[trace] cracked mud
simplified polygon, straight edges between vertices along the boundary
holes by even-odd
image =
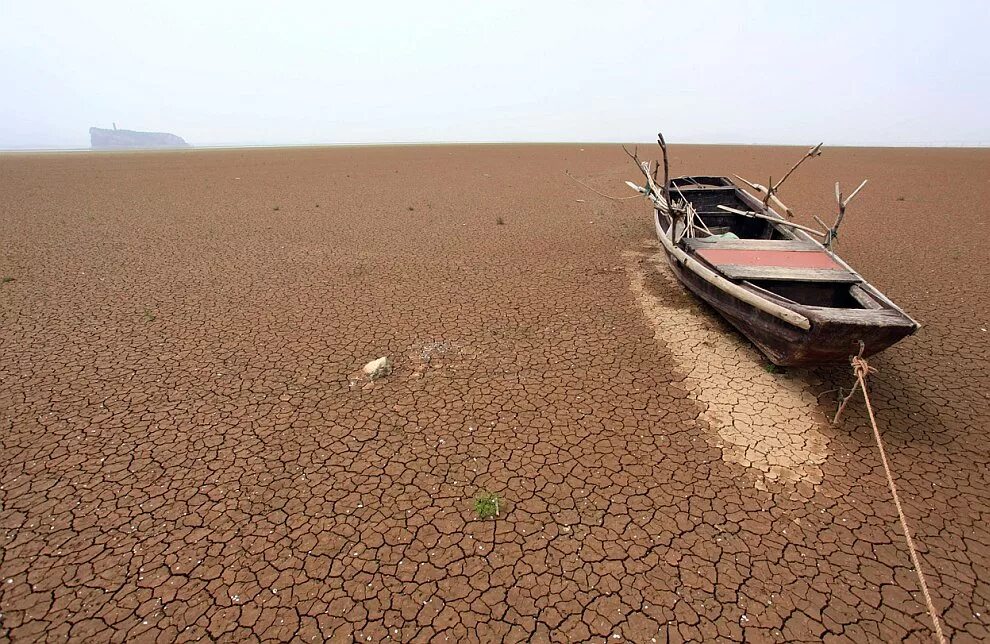
[[[927,620],[861,403],[853,403],[840,428],[819,421],[834,408],[835,388],[852,384],[848,367],[767,375],[755,353],[652,264],[650,210],[640,201],[610,202],[576,186],[563,171],[616,195],[635,171],[615,146],[515,146],[205,150],[117,154],[16,154],[0,156],[0,531],[0,641],[285,641],[683,641],[928,641]],[[990,451],[987,446],[990,286],[958,277],[986,272],[990,158],[986,151],[835,149],[789,180],[787,199],[800,213],[831,212],[831,181],[872,180],[843,225],[842,255],[926,325],[921,332],[872,362],[871,392],[934,598],[954,642],[987,641],[990,594]],[[675,171],[765,176],[793,162],[793,148],[676,147]],[[348,376],[382,355],[394,361],[390,375],[354,387]],[[478,520],[472,503],[483,490],[501,498],[498,519]],[[951,245],[926,244],[932,213],[947,213],[939,228]]]
[[[687,390],[705,407],[699,418],[715,430],[724,459],[758,470],[762,476],[756,484],[765,489],[766,482],[784,481],[817,484],[822,481],[821,465],[827,457],[827,438],[818,431],[816,420],[820,417],[817,398],[802,380],[769,373],[757,350],[708,311],[681,286],[668,268],[657,243],[648,243],[645,251],[624,253],[631,288],[654,330],[655,337],[675,359]],[[655,282],[654,288],[647,287],[650,280]]]

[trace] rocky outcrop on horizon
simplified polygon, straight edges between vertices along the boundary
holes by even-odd
[[[170,133],[156,132],[146,132],[118,129],[107,129],[90,127],[91,149],[137,149],[160,148],[179,148],[190,147],[188,143],[180,137]]]

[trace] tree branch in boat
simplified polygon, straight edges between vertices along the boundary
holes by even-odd
[[[669,166],[667,145],[662,134],[658,132],[658,144],[661,148],[663,161],[664,173],[664,195],[669,202],[670,198],[670,185]],[[654,174],[654,180],[656,180],[656,171]]]
[[[675,207],[672,192],[672,183],[670,177],[668,148],[662,133],[657,133],[658,144],[661,149],[664,173],[663,188],[658,185],[659,160],[654,167],[651,163],[643,162],[638,158],[638,146],[631,152],[623,145],[623,150],[636,164],[646,179],[646,187],[640,187],[631,182],[626,182],[630,187],[651,199],[657,210],[671,217],[670,236],[672,241],[676,242],[676,223],[683,218],[684,224],[683,236],[694,237],[696,228],[708,234],[712,234],[691,204],[676,186],[673,186],[682,199]]]
[[[808,152],[796,163],[792,167],[776,184],[771,183],[771,191],[776,192],[784,182],[805,160],[822,155],[821,149],[824,143],[822,142],[808,150]]]
[[[869,181],[865,179],[842,203],[842,207],[845,208],[848,204]]]
[[[771,200],[782,209],[787,217],[793,217],[793,211],[782,202],[777,196],[778,191],[782,185],[801,164],[808,159],[821,155],[821,149],[824,143],[820,143],[809,149],[785,174],[781,179],[776,182],[773,181],[772,176],[768,181],[768,187],[744,179],[738,175],[735,176],[746,183],[755,190],[764,193],[763,203],[764,208],[768,208]]]
[[[781,186],[792,173],[806,160],[821,155],[822,142],[808,150],[805,155],[794,164],[785,174],[780,180],[774,183],[771,177],[768,183],[769,187],[766,191],[766,195],[763,202],[765,208],[769,208],[769,203],[772,199],[784,209],[785,213],[788,217],[793,217],[793,212],[775,197]]]
[[[830,249],[837,238],[838,229],[844,219],[846,208],[851,200],[861,191],[863,187],[867,184],[868,180],[864,180],[849,196],[844,199],[841,191],[839,181],[835,185],[835,194],[838,207],[838,216],[833,226],[829,227],[820,219],[816,215],[815,219],[822,226],[827,228],[824,245]]]
[[[631,152],[627,149],[625,145],[622,145],[623,152],[633,160],[637,167],[646,177],[647,179],[651,178],[649,174],[643,170],[643,164],[638,156],[638,146],[635,146],[633,152]]]
[[[623,145],[622,147],[624,151],[635,163],[637,167],[647,180],[647,187],[650,191],[657,186],[651,175],[651,166],[650,162],[644,162],[639,159],[638,154],[638,145],[632,153]]]
[[[644,176],[646,180],[646,186],[641,192],[651,199],[660,210],[665,213],[669,213],[671,203],[667,195],[662,194],[660,189],[651,173],[652,163],[641,161],[638,156],[638,146],[631,152],[623,145],[622,147],[625,153],[636,163],[637,167]],[[638,186],[634,189],[640,190]]]
[[[674,185],[673,188],[680,197],[683,204],[685,223],[685,235],[690,238],[695,237],[695,228],[703,229],[709,235],[713,235],[697,212],[690,201],[683,194],[678,186]],[[674,236],[673,231],[670,235]]]
[[[768,192],[768,188],[760,184],[748,180],[735,173],[733,176],[745,183],[753,189],[759,192],[766,193]],[[787,216],[792,217],[794,212],[787,206],[774,194],[768,198],[771,200],[784,211]]]
[[[676,222],[679,216],[683,214],[685,225],[685,233],[693,238],[692,221],[695,215],[690,202],[681,195],[685,207],[683,213],[677,212],[673,205],[669,172],[669,163],[667,146],[662,133],[658,132],[658,144],[661,148],[664,168],[664,178],[663,195],[667,203],[671,205],[670,212],[671,221],[670,232],[671,240],[675,242],[676,228]],[[653,178],[656,179],[656,171]]]
[[[801,230],[818,235],[822,237],[827,237],[828,233],[823,231],[801,225],[796,223],[750,211],[743,211],[720,204],[717,207],[722,210],[735,214],[748,217],[761,219],[773,222],[785,226]]]

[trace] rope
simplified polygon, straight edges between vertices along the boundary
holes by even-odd
[[[866,377],[872,373],[876,373],[876,369],[870,366],[862,356],[864,346],[861,341],[859,355],[851,358],[852,367],[857,380],[852,389],[842,402],[832,423],[837,423],[842,412],[856,390],[857,386],[861,388],[887,480],[909,551],[927,607],[934,628],[936,639],[940,644],[948,642],[944,635],[939,617],[931,597],[910,530],[899,497],[877,425],[865,382]]]
[[[580,185],[597,194],[605,198],[615,201],[623,201],[633,199],[642,198],[643,195],[637,195],[622,197],[614,197],[603,193],[583,182],[578,179],[565,170],[564,174]]]

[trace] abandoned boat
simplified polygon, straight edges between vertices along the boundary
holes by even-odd
[[[632,186],[653,200],[656,231],[673,272],[682,283],[709,304],[757,346],[776,366],[798,366],[847,361],[853,355],[869,356],[883,350],[916,331],[919,325],[821,242],[808,233],[816,230],[787,221],[766,204],[772,199],[786,210],[772,192],[763,202],[724,177],[690,176],[659,181],[648,165],[634,157],[647,178],[646,187]],[[840,217],[835,226],[822,233],[830,247],[845,206],[837,187]],[[666,147],[662,142],[666,170]],[[765,190],[760,184],[747,184]]]

